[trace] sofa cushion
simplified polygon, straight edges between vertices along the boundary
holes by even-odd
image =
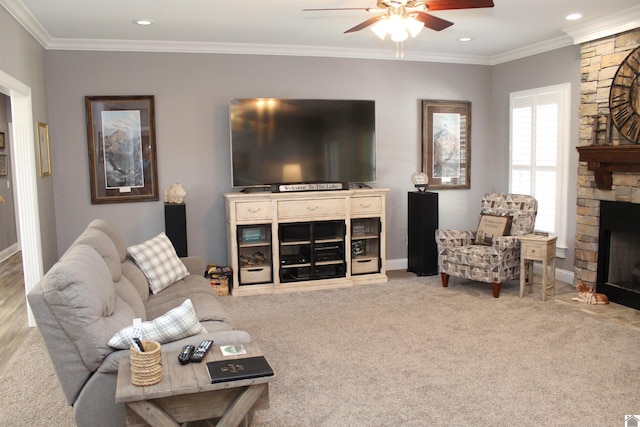
[[[156,341],[162,344],[198,334],[207,333],[206,329],[199,323],[192,303],[190,299],[186,299],[180,306],[173,309],[152,321],[142,322],[140,326],[141,335],[139,339]],[[119,331],[108,341],[108,345],[114,348],[123,349],[128,349],[133,341],[134,333],[134,327],[130,325]]]
[[[186,268],[177,255],[173,245],[164,232],[162,232],[154,238],[140,244],[128,247],[128,251],[148,280],[152,294],[156,294],[166,287],[183,278],[189,274]]]
[[[185,298],[190,298],[193,302],[194,307],[199,321],[209,320],[230,321],[225,310],[215,292],[208,281],[201,276],[190,275],[166,288],[161,292],[155,295],[150,295],[146,305],[147,319],[152,319],[181,304]]]
[[[127,257],[121,266],[123,276],[127,278],[132,284],[135,289],[139,295],[145,305],[149,297],[150,290],[148,281],[144,274],[136,264],[133,258]]]
[[[121,263],[126,258],[127,252],[127,247],[119,232],[113,224],[103,219],[95,219],[89,224],[87,228],[92,228],[97,229],[101,231],[107,235],[112,241],[116,248],[118,252]]]
[[[97,229],[93,229],[87,228],[76,240],[72,246],[80,244],[91,246],[101,255],[108,267],[111,273],[113,281],[116,282],[120,279],[122,271],[121,268],[121,261],[116,247],[110,237],[103,232]]]
[[[86,245],[76,245],[68,251],[62,259],[51,268],[42,281],[43,296],[51,311],[77,350],[84,363],[90,371],[95,371],[107,355],[114,350],[107,345],[108,339],[117,331],[129,324],[135,312],[117,295],[111,274],[104,260],[94,248]]]

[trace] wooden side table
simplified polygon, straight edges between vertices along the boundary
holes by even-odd
[[[211,384],[206,371],[206,362],[223,359],[219,346],[212,348],[202,362],[180,365],[177,359],[178,352],[162,352],[163,379],[158,383],[150,386],[138,387],[131,384],[131,366],[128,358],[121,359],[119,365],[115,401],[126,405],[126,426],[178,426],[191,422],[205,420],[217,420],[217,427],[249,426],[254,411],[269,408],[269,382],[275,380],[273,376]],[[247,355],[224,357],[229,360],[262,355],[261,351],[256,343],[250,342],[243,344],[247,351]]]
[[[556,244],[557,236],[543,236],[531,234],[519,237],[521,245],[520,284],[520,299],[524,296],[525,287],[529,286],[529,292],[532,292],[533,280],[533,261],[542,261],[542,300],[545,301],[548,293],[554,296],[555,292]],[[548,272],[549,261],[551,261],[551,270],[550,275]]]

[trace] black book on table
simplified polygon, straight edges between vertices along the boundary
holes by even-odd
[[[228,360],[215,361],[206,363],[207,372],[212,383],[216,383],[269,376],[274,376],[273,371],[264,356],[252,357]]]

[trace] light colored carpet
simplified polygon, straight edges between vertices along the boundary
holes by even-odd
[[[261,346],[278,376],[270,388],[271,409],[255,413],[254,426],[413,426],[612,425],[623,425],[625,414],[639,413],[638,389],[640,373],[640,331],[589,315],[557,298],[541,303],[539,292],[519,299],[517,282],[505,283],[500,299],[493,299],[489,285],[452,279],[448,288],[442,288],[438,278],[392,273],[390,284],[361,286],[345,289],[222,299],[237,328],[248,331]],[[31,334],[24,345],[37,355],[28,362],[14,358],[0,378],[0,425],[69,425],[70,409],[65,407],[37,332]],[[568,285],[558,293],[573,291]],[[40,422],[43,413],[51,419]]]

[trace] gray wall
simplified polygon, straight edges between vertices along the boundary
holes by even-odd
[[[494,187],[500,191],[508,191],[509,137],[509,94],[512,92],[566,83],[571,83],[571,110],[569,166],[568,195],[565,199],[568,208],[567,235],[567,244],[568,248],[566,258],[557,260],[557,267],[572,272],[575,246],[577,182],[578,154],[575,148],[578,144],[580,95],[581,85],[580,63],[581,59],[580,46],[576,45],[502,64],[493,67],[492,78],[493,98],[492,107],[495,148],[495,162]]]
[[[230,190],[228,99],[234,97],[328,98],[374,99],[376,103],[377,129],[378,187],[391,188],[388,198],[388,236],[387,259],[406,259],[407,212],[407,192],[412,190],[410,174],[420,169],[421,135],[420,99],[468,100],[472,102],[472,147],[471,190],[441,191],[440,196],[441,227],[476,226],[479,201],[484,193],[494,189],[493,165],[491,67],[447,64],[415,63],[398,60],[388,61],[236,55],[48,51],[46,55],[47,83],[51,111],[52,167],[56,192],[55,203],[59,253],[63,252],[92,218],[102,217],[114,221],[130,245],[151,237],[164,229],[162,201],[99,205],[91,205],[84,102],[85,95],[155,95],[159,188],[166,189],[172,182],[180,182],[186,191],[189,254],[204,256],[210,262],[227,262],[224,200],[222,194]]]
[[[45,80],[44,48],[34,40],[32,36],[10,16],[4,8],[0,6],[0,70],[29,87],[31,91],[34,126],[36,121],[48,122]],[[58,258],[55,217],[53,198],[53,179],[49,177],[37,178],[38,203],[41,227],[40,231],[42,240],[43,262],[45,270],[53,264]],[[37,153],[37,141],[34,140],[34,148]],[[14,185],[21,185],[17,181]]]

